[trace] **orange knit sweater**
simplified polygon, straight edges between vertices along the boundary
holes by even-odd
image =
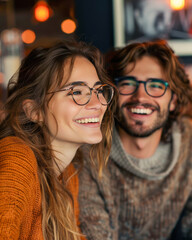
[[[0,239],[6,240],[10,239],[15,240],[15,239],[24,240],[30,239],[31,240],[43,240],[41,217],[41,196],[40,185],[37,172],[37,164],[35,156],[32,150],[20,139],[16,137],[6,137],[0,141]],[[70,179],[69,188],[74,198],[74,203],[76,218],[78,223],[78,216],[79,212],[78,205],[78,178],[76,174]],[[68,168],[69,174],[74,172],[74,168],[72,164]]]

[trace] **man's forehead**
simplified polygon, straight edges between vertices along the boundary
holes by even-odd
[[[149,61],[152,62],[154,62],[154,64],[160,66],[158,67],[162,68],[162,65],[158,58],[153,56],[148,55],[144,55],[140,57],[133,61],[127,62],[127,64],[124,69],[126,71],[132,71],[140,62],[145,63]]]
[[[166,80],[167,80],[165,74],[166,76],[166,74],[162,65],[158,59],[154,57],[150,56],[144,56],[133,62],[127,63],[126,67],[124,68],[122,76],[126,76],[131,74],[142,79],[153,78],[160,78]]]

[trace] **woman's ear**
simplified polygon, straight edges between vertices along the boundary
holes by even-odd
[[[33,109],[35,109],[35,105],[36,105],[35,101],[30,99],[27,99],[23,101],[23,109],[26,115],[31,121],[35,122],[42,121],[42,115],[38,112]]]
[[[173,93],[172,98],[170,104],[170,108],[169,109],[170,111],[174,111],[177,105],[177,97],[175,93]]]

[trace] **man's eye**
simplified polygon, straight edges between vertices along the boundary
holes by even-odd
[[[133,81],[124,81],[120,83],[120,86],[136,86],[136,83]]]
[[[150,88],[159,89],[164,89],[164,86],[161,84],[155,83],[153,83],[149,85]]]

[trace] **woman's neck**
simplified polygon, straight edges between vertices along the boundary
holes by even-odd
[[[52,145],[51,143],[55,158],[55,171],[58,176],[63,172],[66,167],[70,164],[74,157],[77,151],[77,149],[81,146],[78,144],[66,143],[58,144],[58,141],[56,144],[53,140]]]

